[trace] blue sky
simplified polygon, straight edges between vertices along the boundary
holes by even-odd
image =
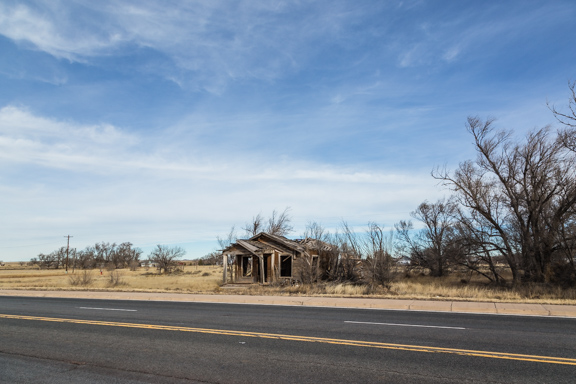
[[[0,17],[0,260],[26,260],[65,245],[65,235],[72,234],[71,245],[80,249],[97,242],[131,242],[146,251],[157,244],[180,245],[188,251],[187,258],[199,257],[217,248],[215,238],[256,215],[291,207],[296,238],[312,220],[335,229],[343,219],[359,229],[371,220],[391,228],[425,199],[433,201],[448,194],[429,175],[434,165],[456,167],[459,162],[475,156],[464,126],[467,116],[496,117],[500,127],[514,130],[519,136],[536,127],[555,123],[545,101],[562,106],[568,99],[567,81],[576,78],[576,2],[560,1],[250,1],[21,1],[1,0]]]

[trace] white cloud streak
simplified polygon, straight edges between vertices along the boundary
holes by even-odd
[[[163,54],[169,61],[161,64],[143,63],[139,70],[162,73],[180,85],[197,85],[213,93],[221,93],[229,81],[254,78],[270,81],[296,70],[313,50],[302,48],[322,38],[337,42],[346,34],[343,25],[352,22],[359,12],[335,2],[329,9],[286,1],[270,3],[265,1],[207,1],[176,2],[171,6],[153,1],[79,1],[72,3],[39,0],[27,3],[0,4],[0,34],[54,56],[72,61],[87,62],[113,54],[128,54],[139,49],[150,49]],[[299,16],[284,18],[287,11],[298,10]]]
[[[78,242],[115,241],[130,241],[144,244],[167,241],[212,240],[233,224],[241,225],[254,214],[291,206],[296,221],[302,225],[309,220],[317,220],[334,226],[342,219],[363,224],[371,220],[382,221],[389,225],[403,217],[422,200],[436,194],[432,181],[423,180],[424,175],[411,175],[354,168],[339,169],[326,164],[303,161],[260,161],[232,158],[218,154],[196,161],[190,160],[167,142],[148,142],[142,138],[108,125],[91,126],[37,116],[25,108],[10,106],[0,109],[0,168],[7,170],[3,178],[6,186],[0,189],[0,200],[11,203],[4,207],[5,223],[10,222],[12,239],[2,238],[3,244],[25,244],[25,240],[16,235],[14,229],[25,228],[27,238],[40,238],[48,233],[78,233]]]
[[[532,34],[537,37],[541,30],[557,25],[561,21],[570,20],[573,16],[563,4],[551,4],[547,3],[538,7],[524,8],[523,5],[511,4],[504,6],[500,4],[488,4],[480,9],[475,9],[452,14],[448,18],[440,17],[428,20],[423,23],[407,27],[412,29],[412,33],[406,32],[396,40],[398,51],[397,65],[402,68],[429,66],[433,67],[455,62],[460,60],[469,61],[473,58],[485,59],[484,55],[493,56],[499,47],[508,46]]]

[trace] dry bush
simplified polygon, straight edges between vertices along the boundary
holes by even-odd
[[[488,286],[485,281],[477,276],[462,275],[455,274],[440,278],[423,275],[414,275],[393,281],[389,288],[367,284],[339,283],[321,283],[315,284],[287,285],[273,284],[264,286],[260,285],[252,285],[245,289],[237,290],[237,294],[258,295],[285,295],[353,297],[420,299],[472,301],[511,302],[524,302],[558,304],[576,304],[576,289],[564,289],[555,286],[543,284],[527,284],[517,288],[493,284]]]
[[[401,297],[419,299],[440,299],[486,301],[531,302],[566,304],[574,304],[576,299],[576,289],[572,288],[567,289],[552,285],[540,283],[529,283],[514,287],[495,284],[487,284],[476,276],[466,278],[457,274],[443,278],[436,278],[428,276],[415,276],[397,281],[392,284],[391,290]]]
[[[319,283],[315,284],[281,285],[280,284],[267,286],[254,285],[238,293],[254,295],[296,295],[341,296],[360,297],[370,295],[384,295],[389,294],[389,290],[385,287],[368,284],[338,283]]]
[[[92,274],[85,270],[82,273],[69,275],[69,281],[70,285],[75,286],[87,286],[92,284],[94,280]]]
[[[130,271],[136,271],[138,268],[140,264],[138,261],[134,260],[133,260],[129,263],[129,267]]]
[[[111,287],[125,286],[127,284],[122,277],[118,270],[115,270],[110,273],[108,281],[108,286]]]

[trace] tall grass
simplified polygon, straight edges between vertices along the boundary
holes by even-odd
[[[542,284],[529,284],[514,288],[510,287],[490,285],[484,280],[476,276],[454,274],[440,278],[421,275],[401,275],[387,287],[340,283],[322,283],[310,285],[287,286],[271,285],[249,285],[241,289],[221,289],[222,268],[207,266],[186,266],[182,271],[168,275],[158,274],[156,270],[139,268],[135,271],[126,270],[104,271],[101,275],[99,270],[89,271],[76,270],[67,274],[63,270],[11,269],[0,269],[0,289],[74,289],[167,292],[246,294],[251,295],[295,295],[419,299],[549,303],[554,304],[576,304],[576,288],[564,289],[560,287]]]
[[[256,295],[305,295],[361,297],[407,299],[422,299],[468,301],[489,301],[502,302],[566,304],[576,304],[576,289],[564,289],[560,287],[541,284],[529,284],[515,288],[510,287],[489,285],[482,282],[464,282],[454,277],[436,278],[423,276],[412,278],[403,278],[392,282],[389,287],[363,285],[339,283],[306,284],[295,286],[261,286],[255,285],[237,293]]]

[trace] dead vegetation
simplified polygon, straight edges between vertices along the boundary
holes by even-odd
[[[75,286],[88,286],[92,284],[94,280],[94,279],[91,272],[86,270],[85,270],[78,274],[73,274],[69,275],[69,281],[70,285]]]
[[[43,270],[31,267],[8,266],[0,268],[0,289],[26,289],[49,290],[53,289],[60,290],[72,289],[95,290],[148,291],[175,291],[195,293],[212,293],[220,289],[222,274],[221,268],[210,266],[184,266],[168,274],[160,274],[155,269],[137,268],[134,272],[130,268],[122,269],[102,270],[94,269],[70,271],[67,273],[63,270]]]
[[[108,283],[108,287],[111,287],[126,286],[127,284],[118,270],[110,271]]]
[[[388,287],[365,284],[339,283],[302,284],[283,286],[279,285],[271,286],[253,285],[246,289],[237,292],[241,294],[258,295],[286,295],[350,297],[362,297],[400,299],[435,300],[468,301],[508,302],[523,303],[576,304],[576,288],[564,289],[557,286],[537,283],[527,284],[517,287],[493,285],[474,279],[468,283],[465,279],[448,276],[439,278],[430,276],[419,275],[410,277],[405,277],[392,281]]]
[[[576,304],[576,289],[536,283],[514,287],[502,285],[487,284],[485,279],[480,276],[467,273],[455,273],[442,277],[433,277],[423,271],[400,274],[387,286],[379,285],[346,283],[288,284],[261,285],[257,284],[245,285],[236,289],[221,289],[222,267],[206,266],[186,266],[170,274],[161,274],[139,267],[135,272],[127,269],[100,272],[99,270],[79,270],[67,274],[63,271],[28,269],[8,269],[4,267],[0,269],[0,289],[74,290],[102,290],[199,293],[213,294],[282,295],[388,298],[403,299],[420,299],[533,303],[566,304]]]

